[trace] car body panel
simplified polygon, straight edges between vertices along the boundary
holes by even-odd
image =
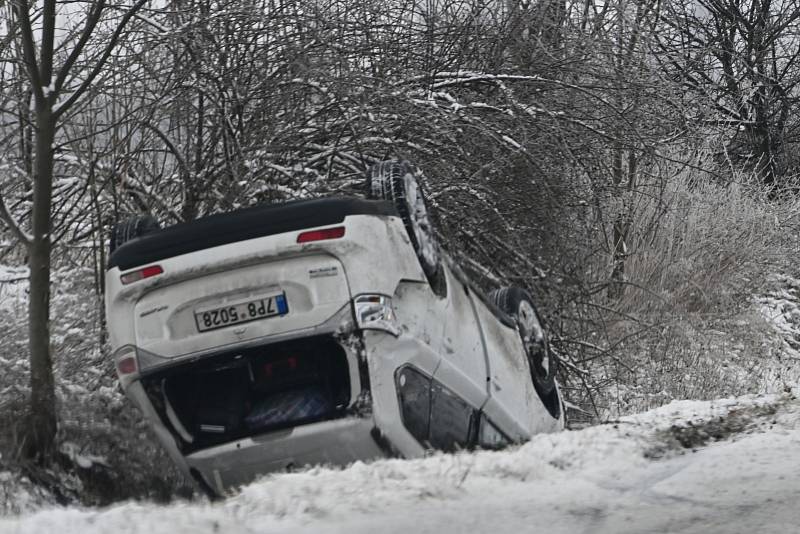
[[[509,436],[516,440],[527,439],[537,433],[557,430],[564,422],[549,416],[533,385],[530,366],[528,360],[522,356],[525,352],[521,337],[515,328],[510,328],[493,319],[493,313],[479,301],[475,305],[486,344],[490,365],[488,379],[491,397],[484,410],[490,418],[507,428],[514,428],[518,434]]]
[[[243,439],[195,452],[185,458],[187,469],[199,472],[207,483],[219,494],[251,482],[266,473],[286,471],[311,465],[346,465],[355,461],[366,461],[384,456],[384,452],[371,436],[374,425],[370,418],[349,417],[340,419],[298,426]]]
[[[156,295],[181,293],[177,300],[185,301],[197,292],[192,287],[199,287],[201,282],[212,286],[201,291],[205,298],[211,298],[216,292],[222,299],[230,287],[232,278],[224,274],[250,267],[265,266],[270,269],[279,266],[279,262],[292,261],[304,256],[327,256],[343,265],[351,295],[364,293],[393,294],[401,280],[424,282],[425,276],[415,257],[401,220],[397,217],[384,217],[355,215],[344,218],[346,232],[343,238],[300,244],[296,243],[299,231],[231,243],[157,261],[165,273],[130,285],[123,285],[119,278],[127,272],[114,267],[106,271],[106,306],[110,342],[113,347],[137,344],[135,324],[138,308],[139,314],[159,309],[165,303],[160,303]],[[371,266],[381,262],[383,258],[392,258],[391,268],[377,269]],[[164,289],[168,286],[185,283],[176,291]],[[174,303],[158,314],[169,313],[175,307]],[[173,348],[172,353],[192,352]],[[276,280],[281,277],[269,274],[267,276]],[[149,304],[139,304],[143,300]]]
[[[435,372],[441,359],[438,353],[417,337],[405,334],[396,337],[384,332],[374,331],[365,331],[364,335],[367,363],[370,373],[374,421],[393,451],[398,455],[409,458],[423,456],[426,450],[407,430],[399,416],[401,412],[396,384],[396,371],[404,365],[411,365],[432,377]]]
[[[455,277],[449,268],[445,268],[448,292],[447,305],[444,313],[445,329],[442,354],[443,365],[436,376],[446,384],[453,380],[457,385],[455,391],[476,408],[482,407],[488,397],[487,379],[488,367],[480,325],[473,306],[470,288]]]
[[[159,287],[142,296],[133,306],[135,337],[135,345],[143,350],[168,358],[176,357],[210,348],[220,347],[267,336],[284,334],[321,324],[350,301],[350,293],[344,268],[337,259],[326,254],[309,254],[222,271]],[[233,324],[206,331],[199,331],[195,311],[222,307],[276,294],[284,294],[287,302],[288,314]]]

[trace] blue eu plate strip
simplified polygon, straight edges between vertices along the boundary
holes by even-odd
[[[288,307],[286,298],[284,294],[279,294],[275,298],[277,305],[279,315],[283,315],[288,313]]]

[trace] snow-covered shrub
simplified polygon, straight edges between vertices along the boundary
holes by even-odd
[[[56,464],[45,468],[21,462],[16,453],[19,445],[17,427],[27,413],[28,379],[26,309],[26,282],[0,285],[0,335],[4,341],[0,348],[0,427],[6,430],[0,434],[0,472],[7,471],[0,492],[30,495],[27,506],[51,502],[82,502],[86,504],[104,504],[128,498],[167,500],[178,494],[190,495],[191,491],[158,444],[138,412],[119,389],[107,348],[102,343],[101,304],[92,287],[92,272],[82,268],[60,267],[54,273],[51,328],[59,415],[58,447],[61,453]],[[5,504],[0,494],[0,513]],[[60,263],[67,265],[66,256],[62,256]]]
[[[601,415],[636,411],[681,398],[706,398],[782,389],[792,375],[781,362],[787,353],[781,349],[783,338],[768,325],[754,297],[776,291],[776,273],[793,271],[791,257],[796,245],[792,229],[797,211],[797,202],[776,200],[760,189],[738,182],[723,183],[701,178],[698,173],[685,173],[663,184],[661,190],[638,194],[625,263],[625,290],[618,299],[595,299],[598,311],[590,323],[595,325],[589,335],[590,349],[579,352],[590,375],[584,378],[595,397],[582,396],[583,403],[592,402]]]

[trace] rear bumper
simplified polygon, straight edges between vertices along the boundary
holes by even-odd
[[[278,472],[315,464],[346,465],[358,460],[364,461],[384,456],[384,452],[373,437],[374,421],[370,418],[349,417],[344,419],[315,423],[272,432],[251,438],[247,438],[193,453],[185,457],[187,470],[198,472],[206,484],[217,493],[222,494],[229,488],[237,487],[250,482],[259,476],[271,472]]]

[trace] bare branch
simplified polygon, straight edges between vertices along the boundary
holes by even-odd
[[[190,167],[184,155],[166,134],[157,127],[148,122],[143,122],[142,125],[154,132],[165,144],[169,150],[177,160],[179,166],[183,172],[188,173],[190,172]]]
[[[21,39],[23,47],[23,53],[25,64],[31,79],[33,92],[37,102],[44,102],[44,93],[39,73],[39,69],[35,49],[35,38],[33,33],[31,21],[28,10],[29,8],[25,0],[13,0],[13,6],[18,18],[21,31]]]
[[[40,84],[49,86],[52,78],[55,31],[56,15],[56,0],[44,0],[43,11],[43,17],[41,35],[40,72]],[[48,92],[44,96],[53,100],[56,96],[50,93],[48,88]]]
[[[29,234],[25,233],[17,221],[10,212],[7,207],[2,193],[0,193],[0,218],[8,227],[16,238],[27,247],[29,246],[33,239]]]
[[[116,28],[104,50],[100,57],[96,61],[93,69],[80,85],[70,96],[70,97],[55,109],[53,113],[55,119],[60,118],[62,114],[71,108],[77,100],[81,98],[104,68],[107,61],[117,44],[128,23],[142,7],[146,4],[148,0],[137,0],[134,5],[129,8]]]
[[[69,73],[86,46],[92,35],[96,26],[101,18],[102,12],[106,5],[105,0],[98,0],[93,6],[87,18],[79,39],[68,57],[59,70],[54,84],[54,88],[56,93],[60,92]]]

